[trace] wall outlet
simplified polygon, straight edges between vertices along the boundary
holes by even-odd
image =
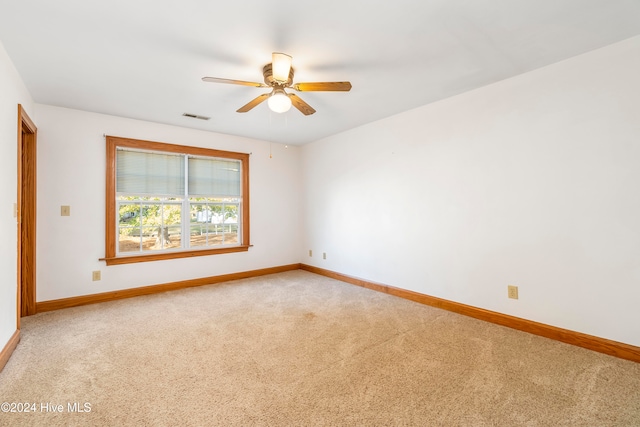
[[[326,253],[323,253],[323,259],[327,260],[326,259]]]
[[[508,285],[508,298],[514,299],[518,299],[518,287],[513,285]]]
[[[100,281],[101,279],[101,271],[99,270],[97,271],[93,271],[92,274],[92,280],[95,281]]]
[[[312,257],[312,250],[307,251],[309,252],[309,257]]]
[[[70,206],[61,206],[61,216],[70,216]]]

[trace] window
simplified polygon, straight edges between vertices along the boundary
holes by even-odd
[[[245,251],[249,248],[249,158],[248,154],[107,136],[106,217],[106,255],[104,259],[109,265]]]

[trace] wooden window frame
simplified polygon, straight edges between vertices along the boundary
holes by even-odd
[[[173,259],[222,254],[248,251],[250,244],[250,227],[249,180],[249,154],[204,148],[110,136],[106,136],[106,192],[105,257],[100,259],[108,265],[115,265]],[[241,187],[242,191],[241,225],[242,229],[240,245],[234,246],[227,246],[219,248],[193,249],[139,255],[117,256],[116,247],[118,243],[116,236],[117,232],[116,209],[116,152],[118,147],[173,153],[240,160],[242,165]]]

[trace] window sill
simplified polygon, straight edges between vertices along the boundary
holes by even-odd
[[[107,266],[145,262],[173,259],[188,258],[229,253],[242,252],[248,251],[250,246],[235,246],[231,247],[185,251],[175,252],[167,252],[154,254],[125,256],[106,258],[101,258],[100,261],[105,261]]]

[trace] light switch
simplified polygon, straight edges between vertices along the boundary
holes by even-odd
[[[70,216],[70,206],[63,206],[65,205],[61,206],[61,216]]]

